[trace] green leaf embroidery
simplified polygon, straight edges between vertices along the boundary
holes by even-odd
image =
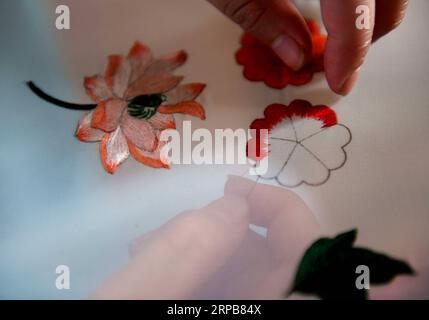
[[[155,115],[159,106],[165,101],[165,95],[161,94],[150,94],[138,96],[132,99],[128,104],[128,114],[139,119],[145,119],[145,120],[149,119]]]
[[[306,251],[299,265],[291,292],[299,292],[309,294],[314,294],[323,299],[357,299],[361,300],[367,298],[367,290],[357,288],[355,283],[358,276],[355,269],[360,265],[364,265],[368,267],[370,271],[370,283],[375,284],[383,284],[389,282],[396,276],[402,274],[411,275],[415,273],[407,263],[370,250],[353,246],[357,236],[357,230],[353,230],[340,234],[333,238],[322,238],[314,242]]]

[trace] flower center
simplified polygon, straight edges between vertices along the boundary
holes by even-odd
[[[136,97],[129,101],[128,106],[128,114],[139,119],[145,119],[145,120],[149,119],[156,114],[158,107],[166,100],[166,96],[161,93],[156,94],[152,94],[142,95]]]

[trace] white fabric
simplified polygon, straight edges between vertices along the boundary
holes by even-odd
[[[349,97],[341,98],[330,92],[322,74],[306,87],[289,87],[281,91],[269,89],[262,83],[252,83],[243,79],[241,67],[235,63],[234,54],[239,46],[240,29],[202,0],[121,0],[63,0],[71,9],[71,30],[57,31],[54,27],[56,1],[2,0],[0,35],[4,41],[1,52],[1,71],[0,146],[0,298],[84,298],[108,275],[127,261],[127,245],[133,238],[159,226],[182,210],[201,206],[222,195],[227,174],[243,174],[247,168],[226,166],[175,166],[170,170],[153,170],[130,159],[112,176],[104,171],[100,162],[98,145],[81,143],[72,136],[81,113],[55,108],[32,95],[22,83],[30,79],[54,95],[75,102],[89,102],[82,85],[83,77],[102,72],[109,54],[127,52],[136,39],[150,45],[156,56],[186,48],[190,59],[176,74],[185,76],[185,82],[203,82],[209,84],[200,100],[206,108],[207,121],[176,115],[179,130],[183,119],[192,119],[194,128],[247,128],[253,119],[261,117],[265,107],[274,101],[286,104],[299,97],[315,104],[330,104],[337,113],[340,123],[350,128],[354,139],[347,148],[348,160],[342,169],[334,171],[326,183],[318,187],[302,186],[295,189],[306,201],[326,230],[333,233],[356,227],[360,230],[359,243],[410,261],[421,275],[429,272],[429,260],[426,254],[429,243],[429,184],[428,180],[429,134],[429,44],[426,40],[429,2],[425,0],[410,1],[408,16],[398,30],[374,45],[362,70],[358,85]],[[55,267],[60,264],[70,265],[72,290],[59,291],[55,287]],[[429,297],[429,285],[417,297]],[[317,14],[316,0],[307,10]],[[336,159],[331,159],[331,166],[337,166]]]

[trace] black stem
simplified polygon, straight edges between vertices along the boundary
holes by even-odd
[[[32,92],[40,98],[50,103],[63,108],[75,110],[91,110],[95,108],[97,104],[78,104],[66,102],[53,97],[46,93],[38,87],[31,81],[28,81],[26,84]]]

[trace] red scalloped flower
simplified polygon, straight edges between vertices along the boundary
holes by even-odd
[[[248,156],[252,159],[257,161],[261,160],[269,155],[269,141],[268,143],[269,135],[274,127],[286,119],[296,116],[302,118],[318,120],[322,122],[322,128],[326,128],[337,124],[337,119],[336,114],[332,109],[327,106],[323,105],[312,106],[312,104],[304,100],[294,100],[287,106],[280,104],[272,104],[266,107],[264,111],[264,118],[260,118],[255,120],[251,123],[250,128],[256,130],[256,137],[249,140],[247,151]],[[268,132],[268,136],[263,134]]]
[[[319,25],[314,20],[306,19],[307,24],[311,32],[313,45],[312,58],[310,62],[298,71],[293,70],[284,64],[284,63],[274,52],[271,47],[263,43],[251,35],[246,33],[242,36],[241,41],[242,46],[236,54],[236,59],[238,63],[244,67],[243,74],[245,78],[251,81],[263,81],[268,86],[275,89],[282,89],[289,85],[303,85],[308,83],[312,80],[314,73],[319,72],[324,70],[324,54],[327,36],[321,33]]]
[[[347,160],[347,154],[345,148],[351,141],[352,137],[350,130],[344,125],[338,123],[336,113],[330,107],[323,105],[314,106],[309,102],[302,100],[295,100],[287,106],[280,104],[271,104],[264,110],[264,117],[253,121],[250,127],[256,131],[248,143],[248,158],[258,161],[268,157],[266,171],[258,177],[267,180],[276,180],[280,185],[292,188],[303,184],[315,186],[325,183],[331,177],[331,172],[344,166]]]
[[[205,119],[205,112],[203,107],[195,100],[205,87],[205,84],[197,83],[178,85],[184,77],[171,74],[173,70],[182,65],[187,60],[187,53],[183,51],[154,59],[150,49],[142,43],[136,42],[126,57],[119,55],[109,55],[108,65],[105,74],[85,78],[84,83],[87,94],[97,103],[97,107],[92,111],[84,115],[79,121],[76,133],[78,139],[85,142],[95,142],[100,141],[100,151],[102,163],[107,172],[112,173],[131,155],[138,161],[146,165],[157,168],[169,168],[169,164],[161,159],[160,150],[163,145],[159,140],[160,133],[166,129],[176,128],[173,113],[182,113]]]

